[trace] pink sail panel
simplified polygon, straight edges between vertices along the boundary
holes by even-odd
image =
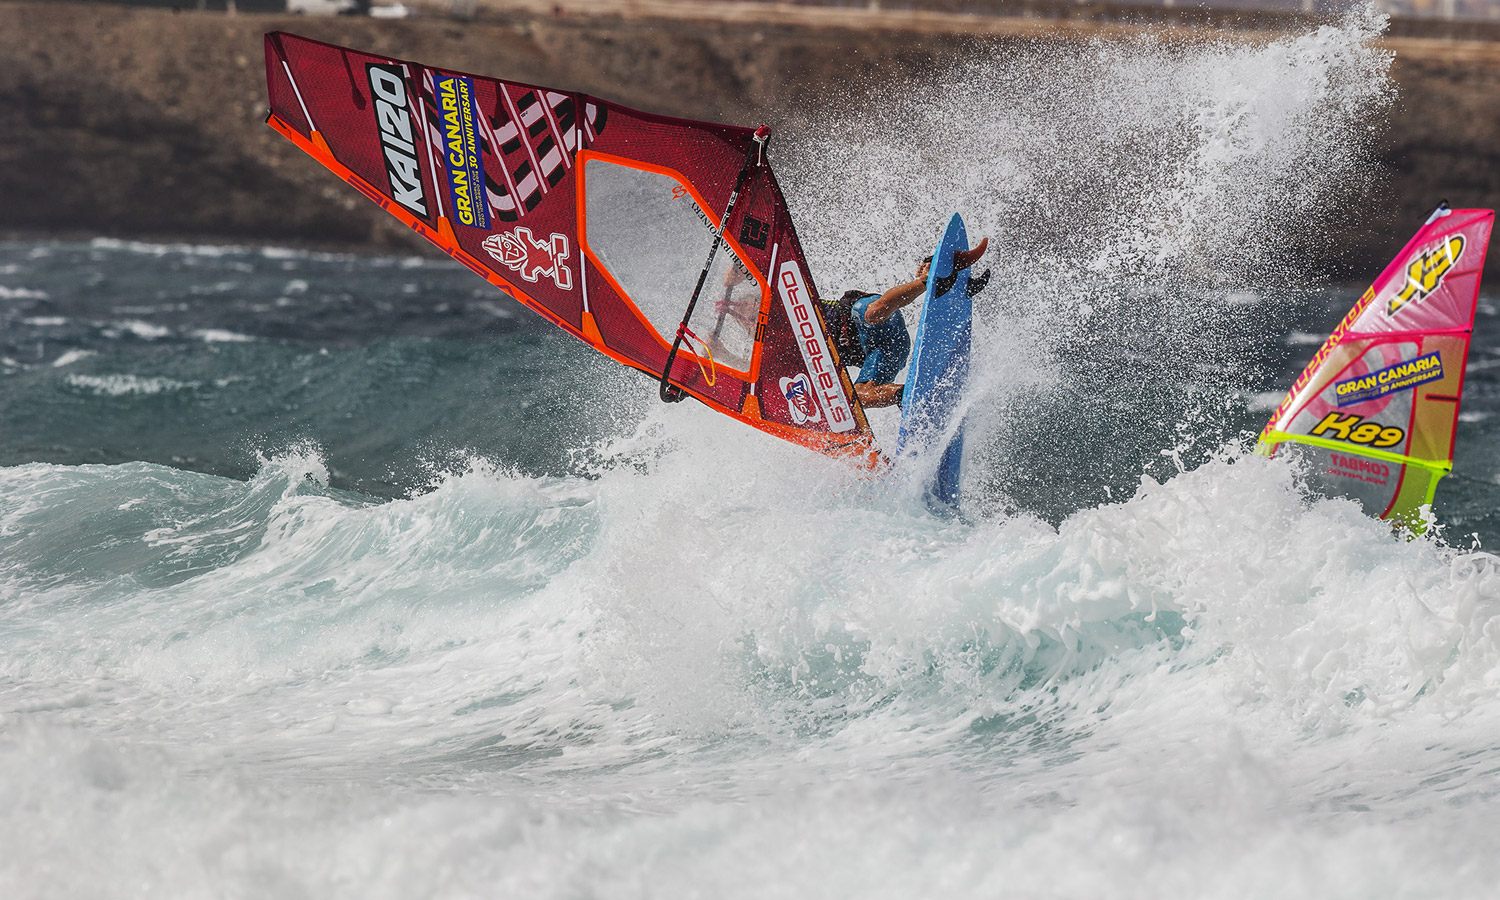
[[[265,37],[271,125],[390,213],[499,288],[618,362],[659,378],[719,228],[724,237],[669,375],[672,383],[701,401],[754,427],[831,454],[873,459],[878,455],[862,411],[818,317],[816,291],[782,193],[752,129],[658,116],[580,94],[438,69],[277,32]],[[722,217],[743,171],[745,184],[727,222]]]
[[[1451,210],[1428,221],[1372,285],[1371,299],[1364,311],[1352,322],[1349,331],[1355,335],[1396,332],[1421,333],[1472,329],[1477,293],[1493,220],[1493,210]]]
[[[1359,499],[1372,515],[1409,518],[1433,498],[1438,479],[1451,470],[1454,438],[1480,278],[1493,222],[1493,210],[1438,210],[1361,297],[1304,370],[1260,436],[1263,449],[1272,454],[1291,447],[1310,460],[1310,478],[1316,486]]]

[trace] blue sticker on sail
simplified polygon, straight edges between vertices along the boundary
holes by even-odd
[[[1377,398],[1408,389],[1443,377],[1441,358],[1437,351],[1415,359],[1399,363],[1377,371],[1336,383],[1337,406],[1342,407]]]
[[[478,138],[472,81],[468,77],[439,75],[433,79],[441,121],[445,165],[453,216],[461,224],[482,229],[488,229],[488,213],[484,193],[484,176]]]

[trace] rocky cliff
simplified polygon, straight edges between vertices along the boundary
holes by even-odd
[[[855,74],[867,86],[893,82],[929,66],[935,54],[994,52],[997,42],[1073,41],[1129,33],[1128,27],[1074,23],[1050,33],[1043,22],[1017,20],[1010,34],[991,20],[985,34],[961,33],[926,21],[920,29],[851,27],[831,18],[813,24],[762,19],[693,20],[621,14],[560,15],[532,5],[464,21],[427,17],[396,21],[213,13],[71,4],[0,2],[0,231],[10,234],[98,235],[310,243],[371,249],[417,249],[422,243],[266,128],[261,34],[274,28],[453,68],[586,91],[624,103],[678,115],[796,128],[795,110],[825,102],[826,86]],[[1328,263],[1353,276],[1383,262],[1391,247],[1441,197],[1469,206],[1500,206],[1500,46],[1484,42],[1389,38],[1400,99],[1389,122],[1377,123],[1384,172],[1358,218],[1366,224],[1330,237]],[[1239,39],[1225,33],[1184,34],[1179,26],[1175,39]]]

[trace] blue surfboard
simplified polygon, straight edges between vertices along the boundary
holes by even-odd
[[[933,253],[922,310],[903,392],[901,423],[896,456],[900,467],[927,474],[926,494],[930,503],[951,510],[957,509],[963,448],[963,423],[953,421],[968,382],[971,346],[971,306],[968,269],[954,270],[954,254],[970,249],[962,217],[954,213]],[[936,454],[942,454],[933,468],[931,462]]]

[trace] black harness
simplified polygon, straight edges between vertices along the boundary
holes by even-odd
[[[864,364],[865,352],[860,342],[858,324],[854,321],[852,307],[861,299],[877,295],[857,290],[848,290],[837,301],[821,300],[822,313],[829,337],[835,348],[842,366],[860,367]]]

